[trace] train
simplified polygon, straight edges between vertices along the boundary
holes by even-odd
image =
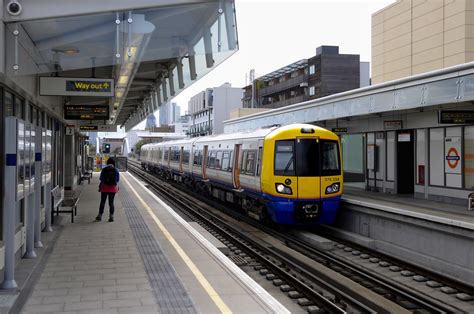
[[[331,131],[309,124],[293,124],[284,126],[277,126],[246,132],[214,135],[142,145],[140,155],[142,169],[166,179],[179,182],[199,193],[235,204],[249,216],[260,221],[270,221],[282,225],[295,225],[332,224],[335,220],[343,190],[342,163],[341,150],[339,137]]]

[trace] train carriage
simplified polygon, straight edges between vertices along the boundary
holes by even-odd
[[[329,131],[312,125],[295,124],[287,126],[267,128],[245,133],[226,134],[146,145],[141,148],[146,158],[141,159],[144,168],[150,169],[166,178],[181,182],[204,193],[228,202],[239,204],[248,215],[259,220],[269,219],[280,224],[309,224],[318,223],[331,224],[335,218],[343,189],[342,182],[341,150],[338,136]],[[158,156],[149,153],[157,150]]]

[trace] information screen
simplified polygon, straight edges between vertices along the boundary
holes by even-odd
[[[443,110],[439,111],[439,123],[442,124],[470,124],[474,123],[474,110],[460,110],[456,111],[452,110]]]
[[[107,105],[94,106],[82,105],[66,105],[64,108],[64,118],[70,120],[109,120],[109,106]]]

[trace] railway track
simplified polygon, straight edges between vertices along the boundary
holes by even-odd
[[[251,266],[261,274],[278,286],[299,304],[306,307],[309,312],[319,313],[326,312],[334,313],[355,312],[384,313],[396,311],[391,306],[396,304],[400,309],[418,313],[441,313],[460,312],[460,310],[421,293],[417,292],[375,273],[371,273],[357,265],[329,252],[317,249],[287,232],[259,224],[247,217],[228,210],[222,204],[212,201],[212,207],[220,207],[238,220],[249,224],[276,239],[270,244],[257,236],[255,231],[249,232],[247,227],[236,227],[236,222],[228,223],[220,215],[216,215],[208,205],[196,201],[196,195],[190,198],[189,191],[183,192],[168,182],[164,182],[152,175],[143,171],[138,163],[129,162],[129,170],[146,181],[152,190],[180,209],[191,219],[201,224],[232,250],[231,258],[240,266]],[[344,244],[336,243],[339,247]]]

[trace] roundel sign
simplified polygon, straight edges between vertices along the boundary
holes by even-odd
[[[459,153],[458,152],[456,148],[452,147],[451,147],[447,153],[446,158],[449,168],[454,169],[458,166],[460,159]]]
[[[461,174],[462,167],[461,156],[461,137],[445,137],[445,173]]]

